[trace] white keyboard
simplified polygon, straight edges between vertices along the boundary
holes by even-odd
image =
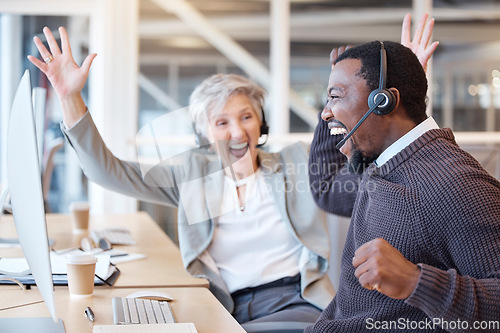
[[[110,228],[109,229],[95,230],[91,230],[91,236],[95,243],[99,245],[99,240],[103,238],[107,238],[111,244],[116,245],[135,245],[135,241],[129,230],[126,229]]]
[[[145,324],[168,323],[175,323],[175,319],[171,310],[170,306],[167,301],[161,301],[148,299],[116,297],[112,298],[113,314],[114,324]]]

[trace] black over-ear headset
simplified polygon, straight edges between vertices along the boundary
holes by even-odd
[[[380,42],[381,46],[380,53],[380,67],[379,88],[372,91],[368,98],[368,102],[369,110],[360,120],[355,126],[336,146],[337,149],[340,149],[366,119],[371,113],[379,115],[386,115],[392,112],[396,105],[396,98],[390,90],[386,88],[387,64],[387,60],[386,51],[383,42]]]
[[[261,143],[259,139],[259,144],[257,144],[257,147],[260,147],[264,145],[267,141],[267,140],[269,133],[269,127],[266,121],[264,109],[261,109],[262,119],[260,129],[260,137],[261,137],[265,135],[264,141],[262,142]]]
[[[260,137],[265,136],[264,141],[257,144],[257,147],[260,147],[264,145],[267,141],[267,140],[269,133],[269,127],[266,121],[264,109],[261,109],[262,119],[260,129]],[[194,131],[196,144],[201,148],[208,148],[210,145],[210,143],[206,137],[199,132],[197,131],[196,127],[193,122],[193,127]]]

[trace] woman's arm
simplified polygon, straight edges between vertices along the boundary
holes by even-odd
[[[142,200],[178,206],[178,190],[175,185],[174,167],[168,166],[155,166],[155,168],[161,168],[163,172],[155,172],[155,177],[148,177],[143,171],[140,164],[123,161],[115,157],[107,148],[95,126],[84,102],[81,93],[89,74],[90,67],[96,54],[91,54],[87,56],[81,67],[76,64],[73,58],[67,33],[64,27],[59,28],[61,39],[61,50],[50,30],[46,26],[43,30],[50,48],[50,52],[38,37],[34,37],[34,42],[44,62],[31,55],[27,58],[48,77],[61,103],[64,125],[62,131],[76,152],[83,170],[87,177],[92,181],[104,187]]]
[[[140,200],[175,206],[179,205],[179,193],[177,185],[181,176],[176,166],[158,164],[151,168],[136,162],[127,162],[115,157],[105,144],[100,135],[88,111],[71,129],[62,128],[62,132],[76,153],[83,171],[89,180],[98,184],[110,190],[134,197]]]

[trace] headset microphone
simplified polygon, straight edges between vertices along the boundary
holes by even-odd
[[[380,67],[379,88],[371,92],[368,99],[369,110],[358,122],[355,126],[336,146],[337,149],[340,149],[372,112],[378,115],[386,115],[393,111],[396,105],[396,99],[394,95],[390,90],[385,88],[386,80],[386,71],[387,67],[386,52],[383,42],[380,42],[381,46],[380,53]]]

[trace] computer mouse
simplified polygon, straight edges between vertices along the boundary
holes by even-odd
[[[174,298],[168,294],[168,293],[156,290],[141,290],[130,294],[125,297],[130,298],[138,298],[155,300],[162,301],[170,301],[174,300]]]

